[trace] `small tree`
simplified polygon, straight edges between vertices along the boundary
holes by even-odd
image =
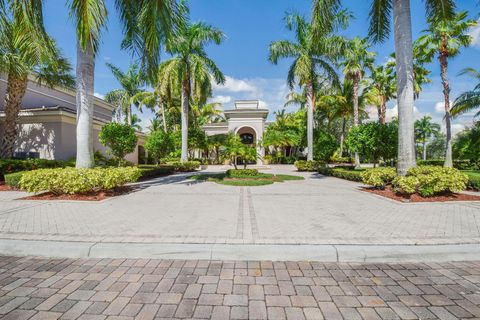
[[[223,154],[225,157],[230,159],[231,164],[233,164],[235,169],[238,169],[238,161],[239,159],[243,161],[244,168],[246,168],[249,161],[254,161],[257,159],[257,155],[255,147],[243,144],[240,138],[236,135],[231,134],[227,140],[227,142],[223,151]]]
[[[174,150],[174,142],[173,138],[169,133],[162,130],[157,130],[150,133],[145,142],[145,148],[153,159],[156,165],[158,164],[161,158],[165,157]]]
[[[338,147],[338,143],[333,135],[323,130],[316,131],[315,148],[314,154],[316,160],[321,160],[327,162],[334,154]]]
[[[129,125],[112,122],[103,126],[99,135],[99,139],[101,143],[109,149],[109,153],[117,159],[119,167],[125,163],[124,158],[126,154],[130,153],[134,151],[137,144],[138,139],[133,128]]]

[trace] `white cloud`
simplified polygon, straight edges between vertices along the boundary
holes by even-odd
[[[220,95],[216,95],[209,100],[212,102],[214,102],[223,104],[228,103],[232,101],[232,97],[230,96]]]
[[[472,38],[472,46],[477,46],[477,48],[480,44],[480,19],[478,20],[477,21],[477,25],[476,25],[469,30],[469,34]]]
[[[446,113],[445,112],[445,105],[444,101],[440,101],[435,104],[435,112],[442,114]],[[452,100],[451,102],[450,100],[450,107],[453,103]]]
[[[452,137],[453,136],[454,136],[460,132],[465,129],[465,125],[460,123],[453,123],[455,124],[451,124]]]
[[[253,92],[257,91],[257,88],[252,84],[250,80],[246,79],[236,79],[232,77],[228,76],[225,77],[226,81],[223,85],[219,85],[214,83],[214,90],[221,92]]]
[[[95,91],[94,96],[101,99],[105,99],[105,95],[104,95],[100,93],[96,92]]]
[[[395,117],[398,117],[398,105],[395,104],[394,106],[390,108],[388,106],[385,113],[386,117],[386,121],[389,122]],[[374,120],[378,120],[378,112],[376,106],[371,105],[366,107],[366,110],[368,114],[370,119]],[[417,119],[421,118],[424,114],[420,112],[416,105],[415,107],[414,105],[414,118]]]
[[[268,108],[268,104],[267,102],[263,100],[259,100],[259,108]]]

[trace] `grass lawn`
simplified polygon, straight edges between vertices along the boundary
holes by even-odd
[[[239,178],[233,178],[227,177],[226,173],[220,173],[216,174],[204,174],[194,175],[188,178],[199,181],[209,181],[218,183],[223,185],[238,186],[259,186],[272,184],[276,182],[280,182],[298,180],[304,180],[304,178],[300,176],[286,175],[282,174],[274,175],[275,174],[258,173],[257,175]]]
[[[462,170],[463,174],[464,173],[469,177],[468,188],[471,189],[475,190],[480,191],[480,170]]]

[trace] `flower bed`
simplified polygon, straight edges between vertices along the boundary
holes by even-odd
[[[213,174],[203,174],[191,176],[190,179],[201,181],[206,181],[215,182],[219,184],[234,186],[256,186],[267,185],[272,184],[276,182],[281,182],[295,180],[304,180],[304,178],[300,176],[286,175],[276,175],[272,174],[260,173],[254,169],[240,169],[236,170],[229,170],[225,173]],[[258,172],[255,174],[253,170]]]
[[[468,194],[448,193],[440,194],[435,196],[427,197],[423,197],[418,194],[402,194],[397,192],[390,187],[386,187],[385,189],[371,188],[363,188],[360,190],[382,196],[391,199],[401,202],[413,202],[439,202],[462,201],[480,201],[480,196],[472,195]]]

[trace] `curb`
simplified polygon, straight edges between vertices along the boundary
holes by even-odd
[[[56,258],[139,258],[150,259],[241,260],[303,261],[342,262],[436,262],[469,261],[479,260],[480,254],[480,244],[438,245],[262,245],[222,244],[169,244],[147,243],[111,243],[60,241],[42,241],[1,239],[0,244],[0,254],[12,256],[36,256]]]

